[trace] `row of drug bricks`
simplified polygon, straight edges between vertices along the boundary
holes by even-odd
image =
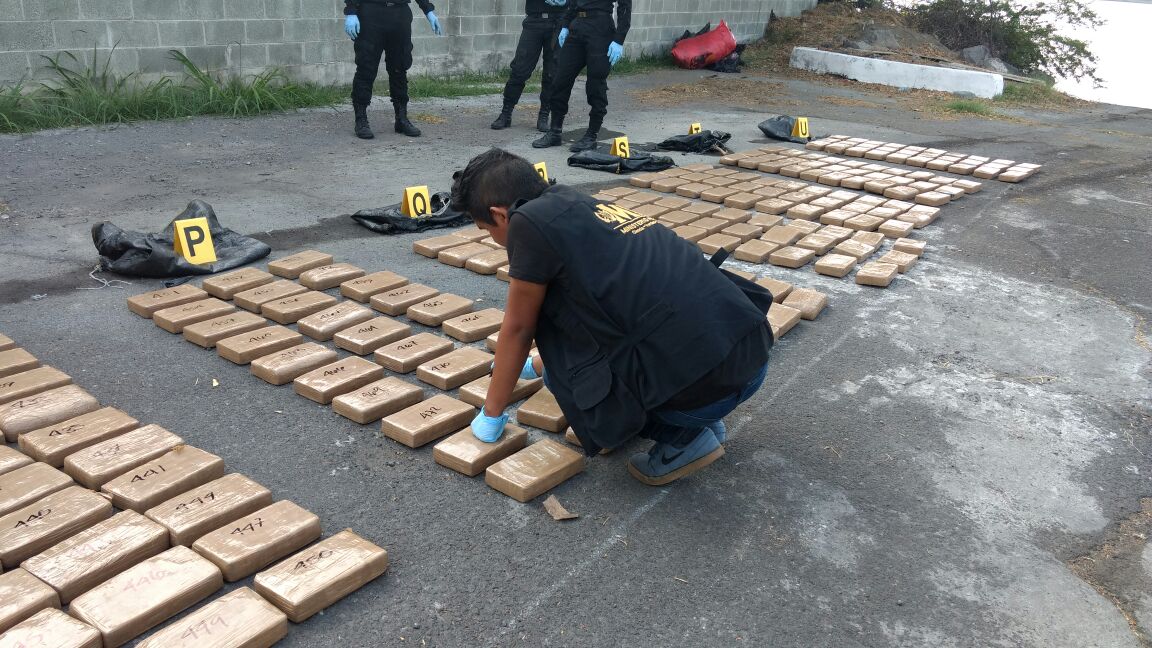
[[[144,425],[120,409],[104,406],[66,374],[41,362],[6,336],[0,334],[0,429],[9,445],[0,443],[0,648],[51,646],[110,648],[123,645],[195,605],[199,608],[158,630],[138,645],[152,648],[270,646],[287,636],[289,619],[298,624],[385,573],[388,566],[388,552],[348,529],[322,540],[321,519],[289,500],[274,501],[272,491],[239,473],[227,473],[223,458],[185,443],[179,436],[157,425]],[[228,583],[254,576],[251,582],[200,606]]]

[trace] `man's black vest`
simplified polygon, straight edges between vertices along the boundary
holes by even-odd
[[[620,445],[642,429],[648,412],[659,407],[724,361],[735,344],[763,323],[771,295],[755,284],[722,272],[704,258],[698,248],[651,219],[604,203],[559,184],[546,190],[539,198],[513,206],[513,218],[529,218],[562,261],[561,273],[549,283],[536,331],[536,339],[556,400],[589,454]]]

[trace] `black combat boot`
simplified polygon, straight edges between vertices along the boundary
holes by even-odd
[[[591,119],[585,134],[570,147],[570,151],[575,152],[579,152],[589,150],[594,150],[597,146],[597,141],[598,135],[601,125],[601,120]]]
[[[536,125],[536,129],[540,132],[547,132],[549,128],[549,109],[542,107],[539,111]]]
[[[354,105],[355,119],[355,132],[356,136],[362,139],[374,139],[374,134],[370,127],[366,113],[367,105]]]
[[[395,116],[395,123],[394,128],[396,133],[400,133],[412,137],[417,137],[421,136],[421,132],[409,119],[407,115],[407,105],[394,104]]]
[[[561,145],[564,117],[553,114],[551,118],[550,126],[543,136],[532,142],[533,148],[547,148]]]
[[[494,130],[501,130],[510,127],[511,125],[512,114],[514,107],[507,104],[504,104],[501,112],[496,119],[492,122],[491,127]]]

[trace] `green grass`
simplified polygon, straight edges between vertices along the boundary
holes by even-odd
[[[445,98],[497,94],[501,92],[508,77],[508,71],[496,74],[466,73],[441,76],[429,75],[409,75],[409,95],[413,98]],[[377,85],[379,90],[386,94],[387,80],[385,79]],[[538,73],[533,76],[533,80],[538,80]]]
[[[994,112],[988,105],[980,101],[967,99],[961,99],[948,102],[943,105],[945,109],[952,112],[968,113],[986,116],[992,115]]]
[[[612,75],[631,75],[676,68],[674,61],[670,53],[655,55],[646,55],[633,59],[623,59],[613,66]]]

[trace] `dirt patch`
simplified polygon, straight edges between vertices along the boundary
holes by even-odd
[[[782,96],[788,96],[788,91],[783,83],[725,76],[706,78],[694,83],[676,84],[649,89],[633,91],[630,95],[645,107],[664,107],[694,102],[720,100],[730,105],[757,108],[768,106],[796,107],[800,103],[793,99],[781,99]]]
[[[823,95],[818,98],[820,102],[827,104],[848,107],[853,107],[875,109],[884,109],[888,107],[875,102],[865,100],[833,95]]]

